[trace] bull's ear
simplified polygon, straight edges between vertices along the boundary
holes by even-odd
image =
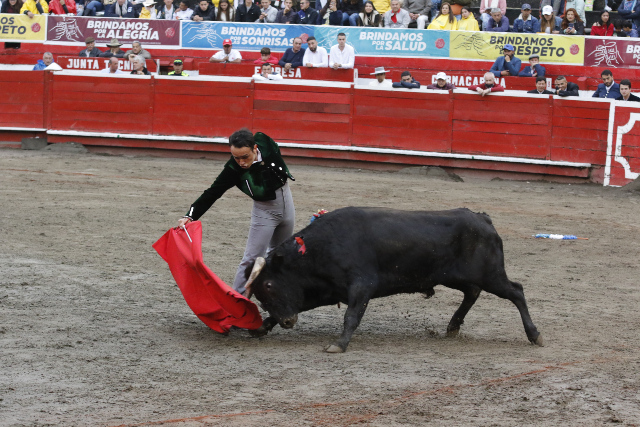
[[[279,269],[284,263],[284,255],[279,251],[277,249],[272,258],[272,267],[275,269]]]

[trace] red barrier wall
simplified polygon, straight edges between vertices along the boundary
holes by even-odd
[[[43,71],[26,72],[18,71],[4,71],[0,73],[0,127],[45,128],[45,107],[47,99],[45,95],[45,80]]]
[[[281,75],[286,79],[298,79],[347,82],[354,82],[354,70],[335,70],[328,68],[314,68],[300,67],[287,70],[279,66],[273,66],[273,71]],[[260,66],[250,63],[228,64],[203,62],[198,65],[200,75],[232,76],[245,77],[251,77],[258,71]]]
[[[525,95],[494,94],[484,97],[466,90],[443,92],[400,89],[377,90],[367,86],[313,81],[254,82],[247,78],[212,77],[184,78],[137,76],[93,76],[68,73],[35,72],[23,73],[0,71],[0,83],[7,94],[0,102],[3,126],[50,129],[50,141],[65,142],[77,137],[80,142],[90,145],[218,152],[227,150],[220,140],[199,140],[194,138],[226,137],[240,127],[265,132],[281,143],[296,143],[295,147],[285,149],[298,156],[414,164],[436,164],[444,166],[588,177],[590,171],[586,165],[548,163],[551,162],[591,163],[591,171],[611,166],[611,175],[601,174],[590,177],[598,182],[609,179],[616,185],[629,181],[640,168],[640,132],[634,129],[636,117],[640,123],[640,106],[602,100],[585,100]],[[616,155],[608,142],[610,117],[614,117],[622,150],[629,159]]]

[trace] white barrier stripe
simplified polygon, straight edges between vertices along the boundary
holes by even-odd
[[[278,142],[279,147],[290,148],[313,149],[332,151],[341,151],[371,153],[382,154],[390,154],[425,157],[432,157],[458,159],[530,164],[552,166],[560,166],[582,168],[587,168],[591,167],[591,163],[582,163],[511,157],[505,157],[481,155],[461,154],[390,149],[366,147],[316,144],[307,144],[283,142]],[[46,132],[51,135],[77,136],[110,138],[123,139],[137,139],[197,142],[228,144],[228,138],[220,137],[216,138],[148,135],[71,131],[50,130]]]
[[[44,132],[48,130],[45,128],[32,128],[14,127],[0,127],[0,131],[31,131]]]

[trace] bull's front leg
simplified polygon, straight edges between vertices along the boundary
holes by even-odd
[[[348,306],[345,314],[343,331],[339,339],[324,350],[329,353],[341,353],[345,352],[352,336],[355,330],[358,326],[367,307],[374,289],[377,284],[377,280],[360,278],[349,286],[348,295]]]
[[[249,330],[250,337],[261,337],[266,335],[272,330],[274,326],[278,323],[276,319],[272,317],[268,317],[263,320],[263,324],[258,328],[254,330]]]

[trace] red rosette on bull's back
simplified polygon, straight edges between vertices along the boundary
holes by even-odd
[[[258,329],[262,324],[262,318],[256,305],[242,295],[232,289],[204,264],[202,256],[202,231],[201,222],[195,221],[186,225],[186,231],[182,229],[170,229],[152,246],[168,264],[171,272],[188,305],[200,320],[213,330],[222,333],[227,333],[231,326],[249,329]]]

